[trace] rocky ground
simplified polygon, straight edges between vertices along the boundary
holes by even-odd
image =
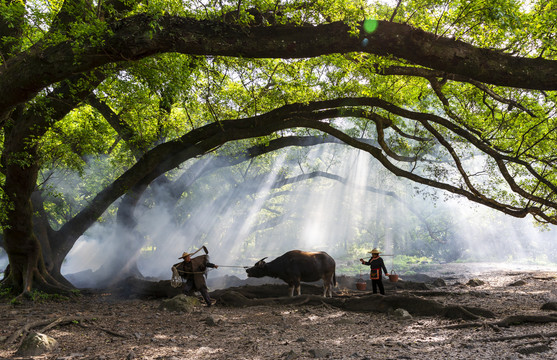
[[[389,284],[386,299],[405,297],[434,301],[439,304],[479,307],[494,313],[496,318],[454,319],[439,315],[400,317],[390,310],[385,312],[347,310],[335,305],[346,299],[362,299],[369,302],[381,295],[372,295],[367,291],[359,291],[345,281],[338,287],[334,299],[338,303],[311,300],[292,303],[251,303],[246,307],[231,306],[225,297],[232,293],[228,289],[214,291],[214,297],[222,300],[212,307],[199,306],[190,312],[175,312],[161,309],[162,299],[132,299],[110,292],[85,295],[76,301],[29,303],[14,306],[8,303],[0,303],[0,359],[309,359],[313,358],[350,359],[551,359],[557,354],[557,308],[541,309],[544,304],[554,304],[557,300],[557,272],[543,269],[521,269],[505,270],[475,267],[467,270],[443,266],[425,276],[403,277],[398,284]],[[16,352],[23,336],[31,331],[43,333],[58,341],[58,348],[40,356],[18,356]],[[257,293],[257,286],[243,286],[235,290]],[[278,292],[287,291],[284,285],[275,285]],[[434,283],[438,276],[444,280]]]

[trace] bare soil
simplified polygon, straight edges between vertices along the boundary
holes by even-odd
[[[265,303],[241,307],[232,306],[224,301],[228,289],[213,292],[214,297],[224,299],[212,307],[200,306],[190,313],[164,311],[160,307],[162,299],[130,299],[110,292],[85,295],[77,300],[12,305],[8,303],[0,303],[0,359],[279,359],[305,359],[318,358],[341,359],[553,359],[557,355],[557,310],[541,310],[542,305],[557,301],[557,272],[536,270],[506,271],[485,269],[483,273],[459,273],[458,277],[446,275],[445,286],[428,286],[422,290],[405,289],[403,275],[398,287],[389,284],[385,299],[406,296],[435,301],[441,304],[479,307],[494,313],[496,318],[481,317],[474,320],[452,319],[436,315],[426,316],[414,315],[408,319],[400,319],[391,310],[383,312],[346,310],[327,302]],[[53,352],[34,357],[16,357],[15,352],[23,337],[12,336],[28,330],[45,333],[58,341],[60,347]],[[337,287],[334,300],[360,298],[364,300],[382,296],[348,287]],[[256,294],[258,286],[251,285],[234,289]],[[537,319],[550,319],[555,317],[556,321],[533,322]],[[279,291],[287,291],[285,286],[277,284]],[[510,316],[522,316],[515,321]]]

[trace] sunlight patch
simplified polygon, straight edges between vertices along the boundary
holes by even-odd
[[[374,32],[377,29],[378,25],[378,21],[374,19],[366,19],[363,24],[364,31],[369,34]]]

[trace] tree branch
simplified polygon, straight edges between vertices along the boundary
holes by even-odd
[[[27,51],[8,60],[0,70],[0,113],[22,102],[29,100],[39,91],[49,85],[62,80],[70,75],[89,71],[104,64],[140,59],[151,55],[168,52],[178,52],[183,54],[263,58],[304,58],[336,53],[365,52],[381,56],[392,56],[403,59],[415,64],[495,85],[542,90],[557,90],[557,61],[513,56],[494,50],[479,48],[457,40],[438,36],[407,25],[385,21],[378,21],[377,29],[371,34],[366,33],[360,25],[360,36],[351,35],[351,27],[347,24],[339,22],[314,26],[296,26],[276,25],[264,27],[244,27],[215,21],[199,20],[168,15],[155,18],[145,14],[138,14],[113,23],[109,32],[92,43],[80,40],[79,54],[75,52],[75,39],[50,45],[48,36]],[[55,71],[44,72],[44,66],[55,67]],[[361,46],[364,38],[369,40],[366,46]]]

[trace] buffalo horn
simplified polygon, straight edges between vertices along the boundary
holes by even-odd
[[[256,263],[255,266],[261,265],[267,257],[265,257],[263,258]]]

